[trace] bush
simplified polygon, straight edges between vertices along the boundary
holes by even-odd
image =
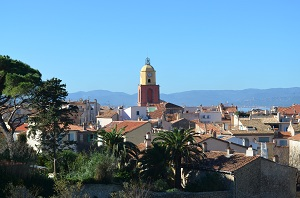
[[[78,163],[73,165],[73,169],[70,173],[66,175],[66,178],[71,181],[77,182],[78,181],[85,183],[111,183],[113,178],[113,174],[117,167],[117,162],[115,157],[106,155],[107,154],[99,153],[93,153],[89,158],[83,154],[79,155],[75,161],[74,163]]]
[[[124,190],[113,193],[111,193],[111,197],[114,198],[146,198],[150,197],[149,192],[149,185],[148,185],[144,183],[137,183],[130,181],[132,182],[124,182],[123,185]]]
[[[15,163],[7,162],[6,164],[0,165],[0,197],[8,197],[9,192],[14,191],[14,189],[19,189],[25,192],[25,188],[28,189],[30,193],[34,194],[38,193],[39,196],[47,197],[53,194],[53,180],[49,179],[45,175],[41,174],[35,169],[29,167],[29,165],[19,163]]]
[[[82,187],[81,183],[77,183],[74,185],[70,184],[68,181],[64,180],[55,180],[55,184],[54,187],[56,194],[55,196],[52,196],[52,198],[87,198],[91,197],[87,194],[82,194],[81,191]]]
[[[153,191],[162,192],[167,191],[165,190],[169,189],[169,185],[168,184],[165,180],[160,179],[156,181],[153,183],[152,189]]]
[[[121,183],[130,181],[131,177],[131,173],[127,172],[129,171],[123,170],[115,170],[114,175],[113,173],[113,178],[114,182]]]
[[[185,191],[192,192],[200,192],[217,191],[221,191],[228,190],[228,183],[229,185],[228,179],[225,178],[222,174],[213,172],[211,173],[207,173],[202,177],[200,179],[196,180],[193,182],[188,183],[185,188]]]

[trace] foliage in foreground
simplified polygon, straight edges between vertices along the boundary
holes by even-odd
[[[224,191],[229,189],[229,187],[230,183],[228,179],[225,178],[222,174],[214,172],[206,172],[204,176],[192,182],[187,183],[185,190],[185,191],[192,192],[200,192],[219,191]]]
[[[121,191],[116,192],[112,193],[111,192],[111,197],[114,198],[146,198],[150,197],[149,190],[150,189],[148,184],[144,183],[137,183],[130,181],[132,182],[124,182],[123,184],[123,188],[125,188]]]
[[[113,174],[114,172],[117,168],[117,162],[115,157],[102,153],[94,153],[89,156],[86,154],[80,154],[74,162],[72,171],[68,174],[66,176],[67,179],[73,181],[79,181],[85,183],[111,183],[113,178]]]

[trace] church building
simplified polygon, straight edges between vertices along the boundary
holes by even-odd
[[[138,87],[138,106],[147,106],[150,104],[156,104],[160,103],[159,85],[156,85],[156,72],[154,68],[150,65],[150,60],[147,56],[145,63],[140,72],[140,83]]]

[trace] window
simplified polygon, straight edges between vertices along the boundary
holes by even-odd
[[[69,133],[68,136],[68,140],[71,141],[75,141],[75,134],[73,133]]]
[[[205,119],[210,119],[210,115],[203,115],[202,118]]]
[[[148,79],[148,83],[151,83],[151,79]]]
[[[287,140],[280,140],[279,142],[279,146],[287,146]]]
[[[140,115],[139,111],[136,111],[136,115]]]
[[[80,142],[83,142],[83,134],[80,134]]]
[[[93,142],[95,138],[94,134],[88,134],[88,142]]]
[[[269,137],[259,137],[258,140],[258,142],[269,142]]]

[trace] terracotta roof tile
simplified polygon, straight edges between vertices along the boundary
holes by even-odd
[[[22,124],[22,125],[17,127],[15,130],[17,132],[26,132],[28,129],[28,123],[26,123]]]
[[[300,141],[300,134],[298,134],[289,138],[287,139],[295,141]]]
[[[241,168],[259,158],[261,157],[259,156],[246,156],[245,154],[239,153],[235,153],[228,157],[226,152],[212,151],[211,152],[207,152],[204,154],[208,157],[201,162],[201,167],[207,169],[212,169],[218,171],[229,172],[233,172]]]
[[[150,122],[146,121],[131,121],[127,120],[129,121],[114,121],[104,127],[105,131],[109,132],[115,127],[117,127],[117,129],[121,129],[121,128],[125,127],[125,131],[124,129],[123,134],[125,134],[134,130],[141,127],[142,126]]]
[[[95,117],[99,118],[111,118],[118,113],[114,110],[105,110],[107,111],[99,112],[100,114]]]
[[[218,134],[216,135],[220,135],[222,130],[221,127],[215,124],[209,123],[205,123],[199,122],[195,124],[204,131],[205,131],[206,128],[206,133],[210,133],[210,132],[214,131]]]
[[[295,104],[289,107],[280,107],[278,108],[278,112],[279,112],[284,115],[290,115],[299,114],[300,112],[300,106],[299,104]]]
[[[289,132],[278,132],[278,137],[276,138],[280,138],[287,139],[291,137],[291,133]]]

